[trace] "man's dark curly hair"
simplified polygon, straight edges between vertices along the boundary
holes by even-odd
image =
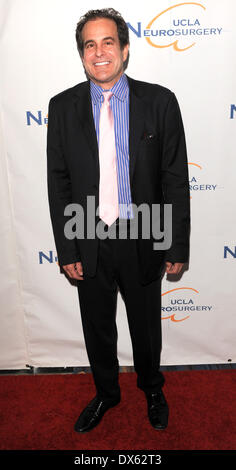
[[[90,10],[83,16],[82,16],[77,24],[76,31],[76,36],[77,48],[81,57],[83,57],[84,50],[84,46],[83,42],[82,33],[83,28],[88,21],[95,20],[98,18],[105,18],[113,20],[116,23],[120,45],[121,51],[129,42],[129,32],[128,27],[126,23],[120,13],[112,8],[104,8],[106,9]],[[129,59],[129,53],[124,65],[124,70],[127,68]]]

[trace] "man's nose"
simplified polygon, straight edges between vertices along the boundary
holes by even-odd
[[[99,58],[103,53],[103,46],[101,45],[97,45],[96,48],[96,54]]]

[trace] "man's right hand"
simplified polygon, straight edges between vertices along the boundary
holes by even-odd
[[[84,280],[83,277],[83,269],[82,264],[81,262],[77,262],[75,263],[74,263],[62,266],[65,271],[70,278],[80,280]]]

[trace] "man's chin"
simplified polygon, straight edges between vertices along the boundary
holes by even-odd
[[[102,87],[102,88],[106,88],[108,89],[112,87],[118,81],[121,76],[123,72],[118,75],[108,75],[110,76],[99,74],[101,75],[97,75],[89,74],[85,72],[88,79],[93,81],[96,84]]]

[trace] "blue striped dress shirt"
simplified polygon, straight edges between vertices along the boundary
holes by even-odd
[[[119,205],[119,218],[133,218],[132,204],[131,195],[129,175],[129,89],[127,76],[123,74],[121,77],[110,90],[113,94],[110,101],[110,105],[113,113],[114,119],[115,140],[117,160],[118,195]],[[90,80],[90,88],[94,121],[98,144],[99,146],[99,125],[100,111],[103,100],[102,92],[109,91],[103,89]]]

